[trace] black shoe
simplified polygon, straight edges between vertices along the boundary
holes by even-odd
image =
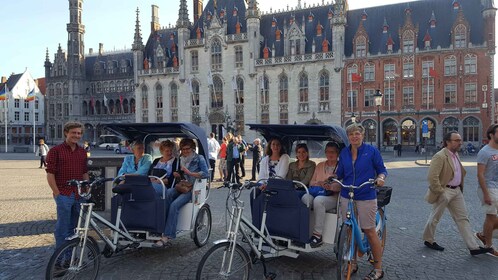
[[[432,243],[432,244],[427,241],[425,241],[424,244],[426,246],[429,248],[433,249],[434,250],[440,251],[444,251],[444,247],[443,247],[439,245],[435,242]]]
[[[479,247],[478,249],[471,249],[469,250],[471,255],[475,256],[476,255],[482,254],[489,253],[493,251],[493,248],[491,247],[487,248],[483,247]]]

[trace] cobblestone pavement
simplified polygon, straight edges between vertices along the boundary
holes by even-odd
[[[427,167],[416,165],[414,157],[391,158],[386,154],[386,162],[390,175],[386,184],[394,187],[393,198],[387,208],[388,226],[388,236],[384,259],[385,279],[498,279],[498,259],[487,255],[472,257],[466,248],[458,232],[455,224],[446,213],[438,228],[437,237],[438,243],[447,249],[443,252],[437,252],[425,248],[421,239],[422,230],[430,210],[429,205],[422,200],[426,189],[426,179]],[[37,168],[38,162],[30,155],[2,154],[0,158],[0,279],[40,279],[44,277],[45,267],[53,250],[54,241],[52,234],[55,222],[55,205],[45,179],[45,171]],[[103,258],[98,279],[194,279],[196,269],[198,262],[211,245],[198,249],[190,238],[184,236],[174,241],[173,247],[166,249],[146,249],[124,252],[109,259]],[[284,257],[268,261],[269,271],[275,272],[279,279],[335,279],[336,258],[330,246],[322,251],[301,255],[296,259]],[[476,177],[475,158],[468,157],[465,164],[467,169],[466,186],[464,193],[473,229],[479,231],[484,218],[476,193]],[[210,242],[223,237],[226,190],[213,190],[209,201],[213,214],[213,231]],[[371,269],[365,260],[360,260],[360,269],[355,279],[360,279]],[[253,279],[263,279],[261,265],[256,265],[251,274]]]

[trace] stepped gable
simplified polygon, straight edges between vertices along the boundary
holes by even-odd
[[[309,7],[298,10],[291,10],[278,13],[266,14],[261,17],[260,32],[264,39],[262,43],[260,57],[263,57],[263,50],[266,46],[270,48],[270,50],[274,47],[276,57],[284,56],[284,40],[287,38],[286,29],[288,33],[293,26],[291,23],[291,18],[293,17],[297,27],[300,31],[305,33],[306,38],[305,53],[312,53],[313,42],[315,42],[315,52],[322,52],[322,43],[325,38],[329,43],[329,51],[332,51],[332,31],[329,16],[329,11],[333,13],[333,9],[332,5],[323,5],[325,6]],[[323,27],[321,36],[317,36],[317,27],[319,24]],[[278,29],[282,34],[279,42],[276,39],[276,33]],[[276,20],[275,26],[271,25],[274,20]],[[304,21],[304,31],[303,28],[303,19]],[[310,22],[310,14],[312,18]]]
[[[90,55],[86,55],[85,59],[85,63],[86,77],[90,80],[101,80],[103,76],[112,76],[120,73],[120,68],[122,62],[126,63],[128,70],[127,75],[133,72],[133,55],[132,51],[125,51],[109,51],[108,53],[104,52],[101,56],[97,53]],[[107,70],[109,66],[108,63],[111,62],[113,67],[117,69],[113,74],[108,74]],[[98,62],[101,68],[101,75],[95,73],[95,64]]]
[[[393,47],[393,52],[396,53],[400,49],[399,36],[399,30],[405,23],[405,11],[408,6],[411,10],[411,18],[415,27],[419,28],[418,35],[416,39],[416,46],[421,50],[426,48],[423,39],[428,28],[432,39],[430,48],[435,49],[439,46],[442,48],[448,48],[451,43],[451,33],[454,22],[457,17],[458,11],[453,6],[453,0],[422,0],[408,3],[402,3],[349,11],[347,17],[347,23],[345,45],[345,56],[351,56],[353,52],[353,40],[360,24],[362,15],[366,10],[368,17],[363,23],[369,37],[369,53],[375,55],[379,53],[386,54],[387,50],[382,34],[385,17],[389,25],[389,32],[395,43]],[[481,12],[485,7],[482,5],[480,0],[468,0],[460,2],[460,6],[463,12],[465,19],[469,22],[470,28],[470,42],[474,45],[480,45],[485,42],[484,25],[484,21]],[[451,21],[445,20],[438,20],[435,28],[431,28],[430,23],[432,11],[438,19],[452,19]]]
[[[201,30],[201,37],[204,38],[204,33],[206,28],[209,28],[211,21],[209,17],[213,20],[215,13],[221,24],[227,23],[227,35],[232,34],[236,34],[236,25],[238,20],[241,25],[240,33],[247,33],[246,16],[246,7],[245,0],[216,0],[217,7],[215,12],[214,0],[210,0],[206,5],[198,21],[195,22],[190,31],[190,39],[197,39],[197,29],[200,28]],[[220,17],[221,13],[224,16]]]

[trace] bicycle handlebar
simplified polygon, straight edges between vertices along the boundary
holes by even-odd
[[[341,185],[341,187],[353,189],[359,189],[365,186],[365,185],[372,184],[373,184],[375,188],[376,184],[376,180],[372,178],[358,186],[350,185],[345,185],[340,181],[334,178],[329,178],[329,181],[334,182],[335,182]]]
[[[100,185],[106,182],[113,181],[116,179],[114,178],[96,178],[95,180],[91,182],[87,180],[77,180],[75,179],[67,181],[67,184],[70,186],[77,187],[78,191],[78,195],[86,199],[92,198],[91,197],[91,191],[93,187]]]

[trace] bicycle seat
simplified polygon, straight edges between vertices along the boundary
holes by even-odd
[[[127,194],[132,192],[133,190],[131,185],[123,184],[121,185],[119,185],[113,188],[112,187],[112,192],[118,194],[122,195]]]

